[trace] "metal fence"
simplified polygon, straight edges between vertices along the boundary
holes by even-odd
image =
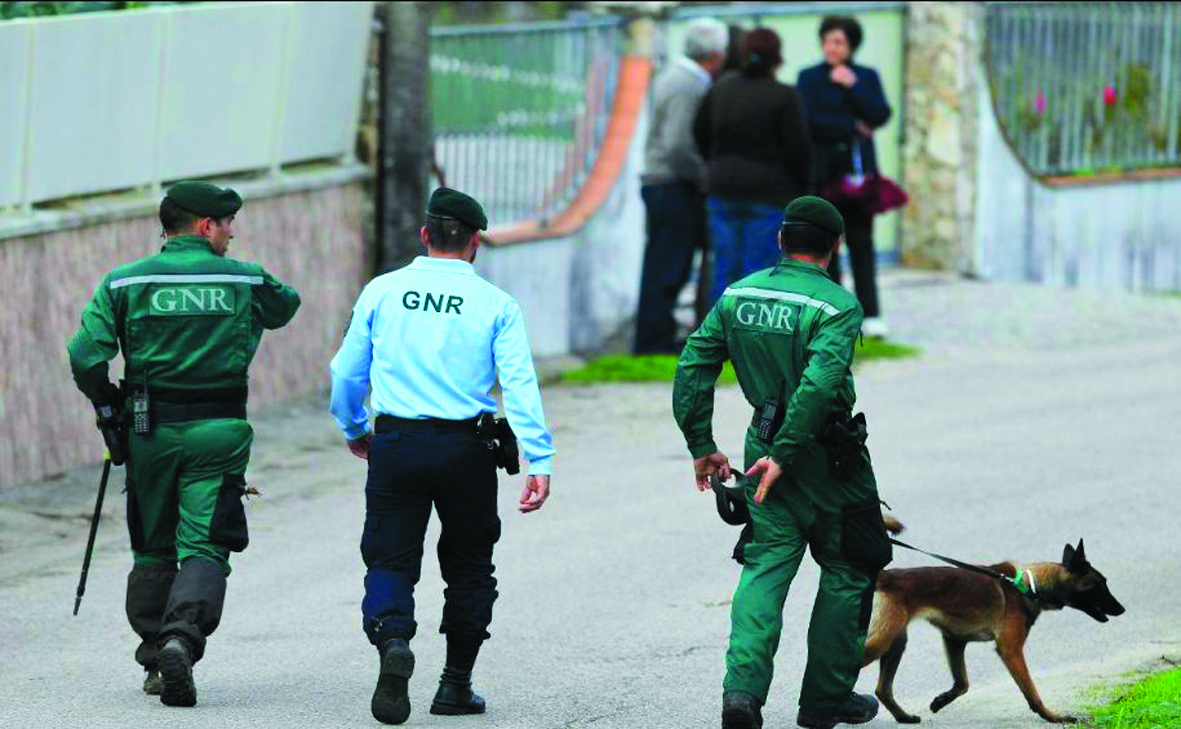
[[[606,130],[617,85],[623,38],[621,20],[613,17],[486,27],[462,26],[433,28],[431,40],[432,103],[436,161],[448,185],[471,194],[482,202],[493,226],[549,218],[571,201],[588,174]]]
[[[1032,173],[1039,175],[1086,174],[1097,172],[1181,164],[1181,5],[1170,3],[1005,3],[988,3],[986,11],[985,55],[988,77],[1000,126]]]

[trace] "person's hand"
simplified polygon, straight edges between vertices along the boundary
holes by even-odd
[[[760,477],[759,485],[753,498],[755,502],[761,504],[769,491],[782,474],[782,470],[779,464],[768,455],[756,461],[746,473],[746,477]]]
[[[367,433],[356,439],[346,441],[348,449],[354,456],[368,461],[372,439],[372,433]]]
[[[857,133],[864,137],[869,138],[873,137],[873,129],[867,125],[863,120],[854,120],[854,128]]]
[[[550,475],[527,475],[525,482],[525,486],[519,501],[519,511],[524,514],[540,509],[548,498],[550,491]]]
[[[857,75],[847,66],[842,64],[833,68],[830,74],[830,80],[847,88],[851,88],[857,81]]]
[[[718,479],[723,482],[729,480],[731,473],[730,465],[727,457],[719,451],[694,460],[694,465],[696,484],[699,491],[704,491],[711,488],[709,477],[716,474]]]

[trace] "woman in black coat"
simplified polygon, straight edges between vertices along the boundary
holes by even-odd
[[[891,114],[878,74],[871,68],[853,63],[853,55],[861,44],[863,36],[860,24],[850,17],[827,17],[822,22],[819,33],[825,62],[799,72],[797,87],[803,97],[814,148],[815,189],[822,194],[826,187],[855,172],[855,154],[860,154],[861,172],[867,174],[878,171],[873,138],[874,130],[886,124]],[[866,335],[883,337],[888,332],[880,314],[876,282],[876,262],[872,236],[873,216],[833,200],[845,219],[846,243],[853,271],[856,294],[866,317],[863,330]],[[841,278],[839,258],[834,257],[829,272],[838,283]]]
[[[717,80],[703,99],[696,116],[693,130],[696,143],[707,164],[707,213],[714,263],[709,305],[713,305],[729,285],[750,274],[776,264],[780,256],[776,238],[786,204],[806,193],[811,177],[811,149],[800,96],[792,86],[777,81],[775,72],[782,62],[780,37],[772,30],[759,27],[744,34],[741,43],[741,71],[728,73]]]

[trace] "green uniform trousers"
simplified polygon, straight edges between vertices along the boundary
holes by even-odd
[[[785,472],[760,505],[752,500],[759,482],[751,478],[745,490],[753,524],[753,538],[744,551],[745,565],[732,602],[731,629],[723,691],[742,691],[765,703],[773,675],[773,659],[780,641],[784,603],[807,546],[822,572],[809,626],[807,661],[799,702],[802,709],[821,711],[838,707],[852,690],[860,669],[872,603],[874,579],[841,556],[841,511],[831,509],[832,493],[812,495]],[[758,442],[748,436],[746,469],[765,453]],[[834,485],[833,492],[848,488]]]
[[[130,435],[127,471],[128,526],[135,565],[128,579],[126,606],[128,619],[142,641],[135,658],[146,667],[154,666],[156,649],[173,633],[185,638],[195,661],[204,653],[205,638],[215,630],[221,618],[230,552],[244,550],[248,536],[241,499],[245,490],[245,474],[254,433],[246,419],[213,419],[155,425],[149,435]]]

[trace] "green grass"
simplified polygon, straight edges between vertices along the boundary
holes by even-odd
[[[563,374],[559,380],[564,383],[587,384],[613,382],[672,382],[675,376],[678,357],[674,355],[609,355],[597,358],[582,367]],[[877,359],[894,359],[915,356],[921,351],[917,348],[875,339],[867,339],[857,348],[856,363]],[[727,362],[719,379],[720,385],[732,385],[738,382],[731,363]]]
[[[1090,726],[1106,729],[1149,729],[1181,727],[1181,667],[1157,674],[1121,690],[1114,700],[1107,704],[1096,708]]]
[[[676,373],[677,359],[676,355],[609,355],[597,358],[580,368],[562,374],[560,381],[565,383],[588,384],[611,382],[672,382]],[[731,364],[727,362],[718,383],[725,385],[736,384],[737,380]]]
[[[916,347],[891,342],[876,338],[874,339],[864,339],[858,348],[855,355],[855,364],[876,359],[900,359],[919,355],[922,351]]]

